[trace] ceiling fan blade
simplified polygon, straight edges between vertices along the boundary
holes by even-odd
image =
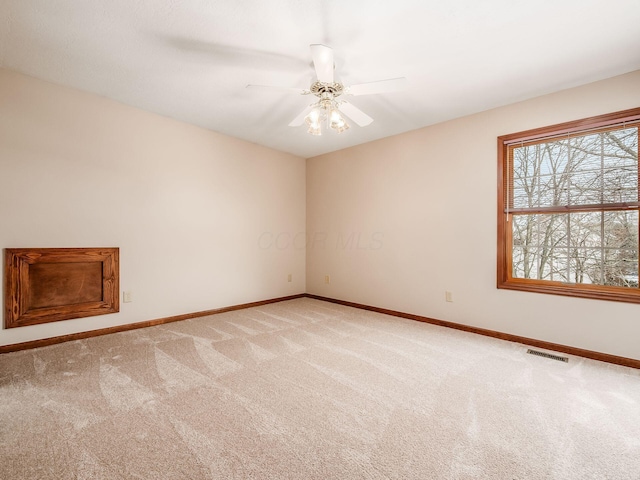
[[[372,123],[373,119],[363,112],[358,108],[348,102],[342,101],[339,106],[339,110],[346,115],[358,125],[362,127],[366,126]]]
[[[311,112],[313,106],[309,106],[304,110],[293,120],[289,123],[289,126],[299,126],[303,124],[304,122],[305,117]]]
[[[326,83],[334,83],[334,60],[333,51],[331,48],[321,44],[312,44],[310,46],[317,79],[318,81]]]
[[[384,80],[353,85],[347,87],[346,92],[349,95],[365,95],[383,93],[401,90],[406,87],[407,80],[404,76],[399,78],[396,78]]]
[[[300,95],[306,95],[312,93],[308,90],[298,88],[288,87],[277,86],[263,85],[256,85],[250,84],[245,87],[249,89],[265,89],[275,91],[281,91],[299,94]]]

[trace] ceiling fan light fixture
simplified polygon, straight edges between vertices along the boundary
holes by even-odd
[[[319,124],[315,125],[309,125],[308,133],[312,134],[310,135],[318,136],[322,135],[322,133],[321,128]]]
[[[335,131],[339,134],[351,128],[339,108],[344,102],[336,101],[336,97],[342,93],[328,88],[325,89],[316,93],[320,98],[318,102],[310,105],[307,110],[308,112],[303,118],[308,128],[307,132],[312,135],[318,136],[322,135],[322,127],[329,128]]]
[[[314,105],[313,104],[313,108],[305,118],[305,121],[308,126],[308,133],[312,134],[317,136],[322,135],[322,130],[321,126],[324,119],[326,119],[326,115],[325,110],[322,105],[319,103]]]
[[[341,133],[350,128],[350,127],[342,115],[337,108],[336,105],[331,111],[329,117],[329,124],[330,128],[334,129],[337,133]]]
[[[340,125],[341,126],[336,127],[332,126],[333,129],[339,134],[349,129],[350,127],[348,123],[345,122]]]
[[[321,113],[318,107],[316,105],[316,107],[312,109],[310,113],[305,117],[305,122],[311,127],[312,125],[315,129],[315,127],[319,127],[321,119]]]

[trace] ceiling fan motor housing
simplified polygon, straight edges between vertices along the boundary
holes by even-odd
[[[317,81],[310,86],[310,92],[316,96],[322,98],[323,96],[326,97],[328,93],[333,99],[334,98],[342,94],[344,90],[344,86],[340,83],[328,83]]]

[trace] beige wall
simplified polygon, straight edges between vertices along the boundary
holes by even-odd
[[[497,180],[496,136],[640,106],[640,70],[626,75],[489,111],[307,160],[307,230],[311,240],[307,253],[307,292],[372,305],[607,353],[640,359],[640,305],[553,296],[496,289],[496,202]],[[446,290],[453,292],[453,303],[444,302]],[[331,279],[328,285],[323,282],[327,273]]]
[[[305,163],[302,159],[145,112],[89,94],[51,84],[0,69],[0,247],[73,247],[120,246],[121,290],[131,290],[134,302],[121,304],[120,313],[0,331],[0,345],[14,343],[305,292],[305,260],[304,241],[294,246],[287,238],[305,229]],[[293,282],[287,283],[287,274],[293,274]]]

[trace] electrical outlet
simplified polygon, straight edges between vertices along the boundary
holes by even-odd
[[[124,291],[123,294],[123,303],[128,303],[132,302],[132,292],[130,291]]]
[[[292,282],[292,274],[290,274],[292,273],[288,274],[288,282]]]
[[[325,284],[330,284],[330,275],[325,275],[324,280]]]
[[[453,296],[452,292],[448,291],[446,291],[445,294],[445,298],[446,302],[453,302]]]

